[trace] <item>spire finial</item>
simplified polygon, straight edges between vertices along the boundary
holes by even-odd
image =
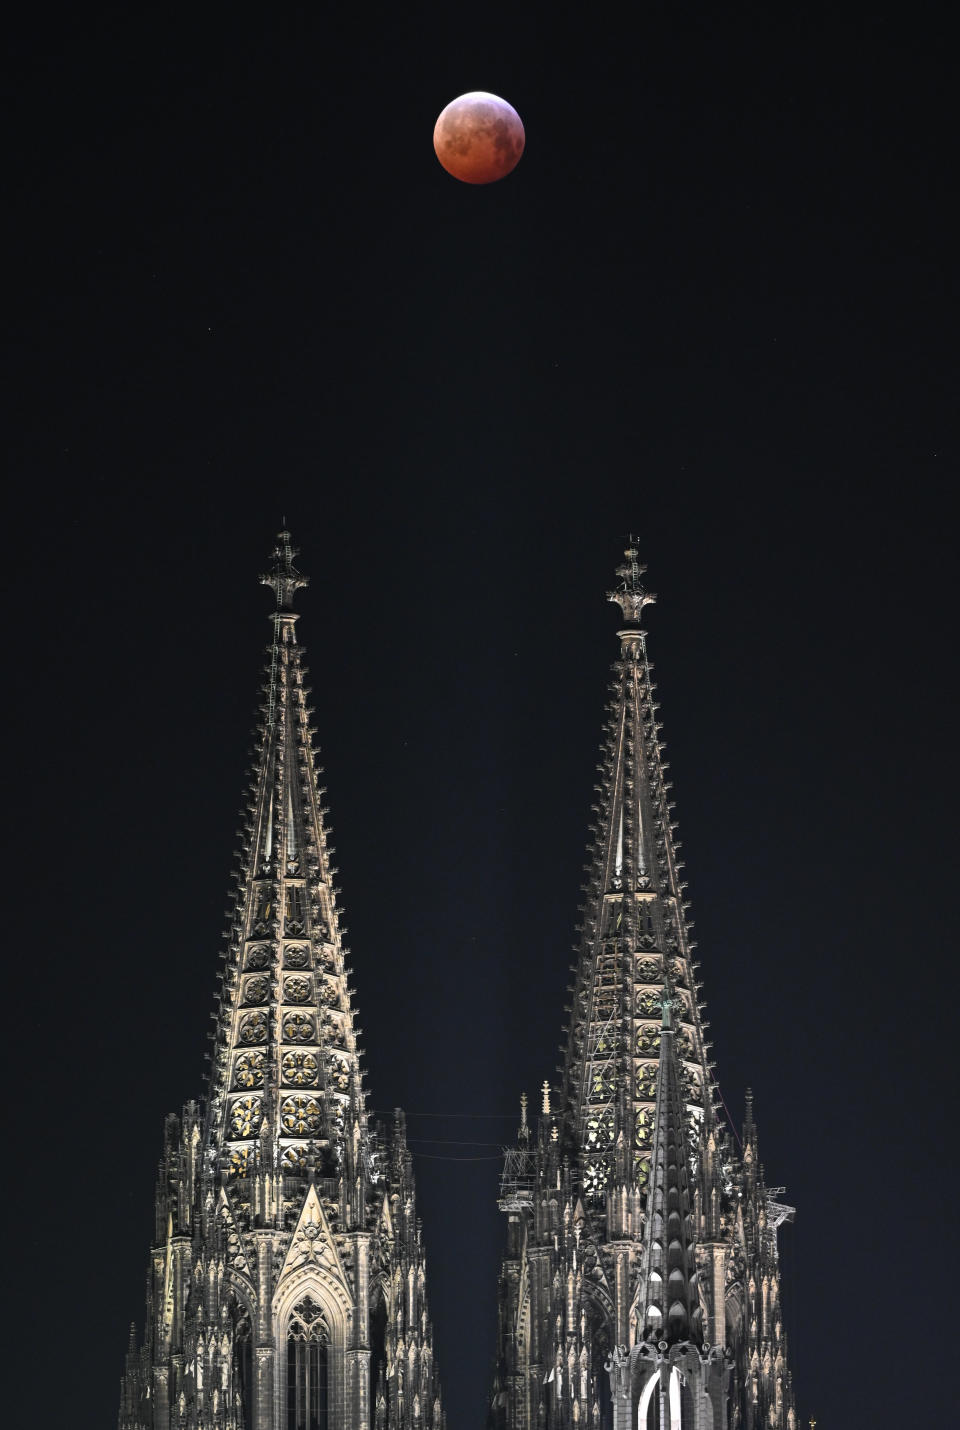
[[[273,563],[271,572],[260,575],[260,583],[271,587],[277,595],[277,611],[292,611],[292,601],[297,590],[308,585],[308,578],[302,575],[293,564],[293,559],[300,551],[292,545],[290,532],[284,529],[278,533],[273,553]]]
[[[645,591],[640,583],[640,579],[647,569],[638,559],[638,552],[634,537],[630,535],[628,548],[624,551],[625,561],[615,571],[620,583],[618,589],[607,593],[608,600],[619,605],[626,620],[632,623],[639,623],[643,606],[655,603],[656,595]]]

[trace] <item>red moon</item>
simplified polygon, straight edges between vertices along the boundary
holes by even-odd
[[[479,185],[491,183],[504,177],[514,169],[523,153],[525,137],[522,121],[511,105],[497,96],[484,92],[470,92],[459,97],[446,106],[437,120],[434,132],[434,147],[439,161],[446,171],[462,182]]]

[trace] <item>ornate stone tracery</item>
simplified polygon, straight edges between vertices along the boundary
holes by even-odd
[[[265,1059],[263,1053],[247,1051],[238,1055],[235,1064],[234,1086],[248,1088],[261,1087],[264,1081]]]
[[[313,1086],[317,1084],[319,1077],[319,1064],[317,1056],[311,1052],[284,1052],[281,1062],[281,1075],[284,1085]]]
[[[233,1134],[238,1137],[247,1137],[254,1136],[259,1131],[263,1116],[262,1102],[259,1097],[248,1096],[235,1099],[232,1105],[230,1118]]]
[[[493,1430],[633,1430],[668,1425],[686,1430],[796,1430],[777,1299],[776,1240],[770,1229],[770,1194],[761,1184],[750,1101],[741,1155],[735,1154],[717,1113],[697,977],[650,664],[639,616],[652,599],[639,582],[644,571],[631,544],[612,595],[625,617],[608,707],[561,1086],[546,1086],[540,1127],[528,1127],[525,1110],[517,1143],[506,1152],[500,1202],[507,1219],[507,1247],[500,1284],[500,1358],[490,1414]],[[760,1291],[742,1292],[748,1267]]]
[[[300,1430],[311,1424],[343,1430],[445,1430],[426,1303],[423,1248],[402,1116],[390,1130],[371,1124],[356,1043],[355,1012],[345,970],[330,848],[307,703],[308,688],[291,601],[302,584],[288,535],[281,532],[267,581],[276,596],[256,752],[217,1006],[208,1100],[167,1119],[156,1206],[158,1243],[151,1252],[147,1324],[141,1344],[132,1341],[126,1360],[119,1430]],[[382,1294],[373,1267],[409,1288],[382,1313]],[[408,1347],[401,1380],[394,1348]]]

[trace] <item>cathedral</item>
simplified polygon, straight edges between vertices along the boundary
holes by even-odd
[[[679,851],[642,612],[655,599],[640,584],[644,571],[631,547],[608,599],[622,611],[619,659],[613,664],[589,852],[559,1087],[544,1081],[539,1117],[531,1126],[524,1097],[516,1144],[506,1150],[499,1203],[506,1220],[507,1247],[500,1274],[498,1360],[490,1423],[497,1430],[762,1430],[795,1430],[796,1419],[780,1304],[777,1228],[794,1213],[764,1181],[751,1095],[747,1094],[745,1123],[735,1145],[721,1117]]]
[[[166,1119],[142,1342],[132,1326],[121,1390],[119,1430],[446,1430],[427,1304],[425,1257],[403,1115],[389,1129],[372,1121],[360,1067],[356,1003],[339,911],[294,601],[302,585],[289,535],[281,531],[265,583],[274,593],[270,644],[212,1031],[208,1096]],[[620,653],[613,670],[560,1082],[544,1082],[535,1120],[523,1096],[516,1143],[505,1150],[498,1205],[507,1219],[489,1430],[797,1430],[780,1304],[777,1228],[794,1213],[764,1181],[750,1093],[742,1135],[731,1134],[720,1111],[691,931],[642,613],[654,599],[640,584],[644,569],[631,546],[609,599],[621,608]]]
[[[241,844],[214,1017],[208,1097],[167,1118],[156,1198],[155,1234],[148,1261],[146,1334],[138,1348],[133,1327],[121,1392],[119,1430],[438,1430],[445,1430],[426,1299],[424,1254],[403,1116],[389,1130],[371,1123],[360,1069],[356,1004],[334,884],[334,868],[310,719],[309,686],[292,603],[306,581],[296,569],[289,533],[281,532],[265,583],[276,594],[255,761],[242,813]]]

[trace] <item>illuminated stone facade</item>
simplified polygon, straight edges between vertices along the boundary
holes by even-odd
[[[255,766],[251,773],[213,1032],[209,1096],[167,1119],[156,1201],[156,1231],[149,1261],[145,1334],[139,1347],[133,1327],[121,1395],[119,1430],[409,1430],[444,1430],[425,1289],[425,1266],[402,1114],[388,1132],[370,1123],[359,1062],[358,1031],[310,721],[309,692],[292,601],[305,581],[296,570],[288,533],[279,536],[271,573],[261,579],[276,595]]]
[[[721,1125],[687,909],[652,675],[640,618],[653,597],[643,590],[636,550],[629,549],[610,598],[624,614],[602,749],[591,849],[560,1086],[545,1084],[537,1126],[527,1121],[525,1100],[517,1143],[506,1154],[499,1204],[507,1219],[507,1250],[500,1277],[498,1365],[490,1421],[495,1430],[795,1430],[795,1413],[780,1305],[777,1227],[794,1213],[764,1184],[749,1093],[741,1144],[736,1147]]]

